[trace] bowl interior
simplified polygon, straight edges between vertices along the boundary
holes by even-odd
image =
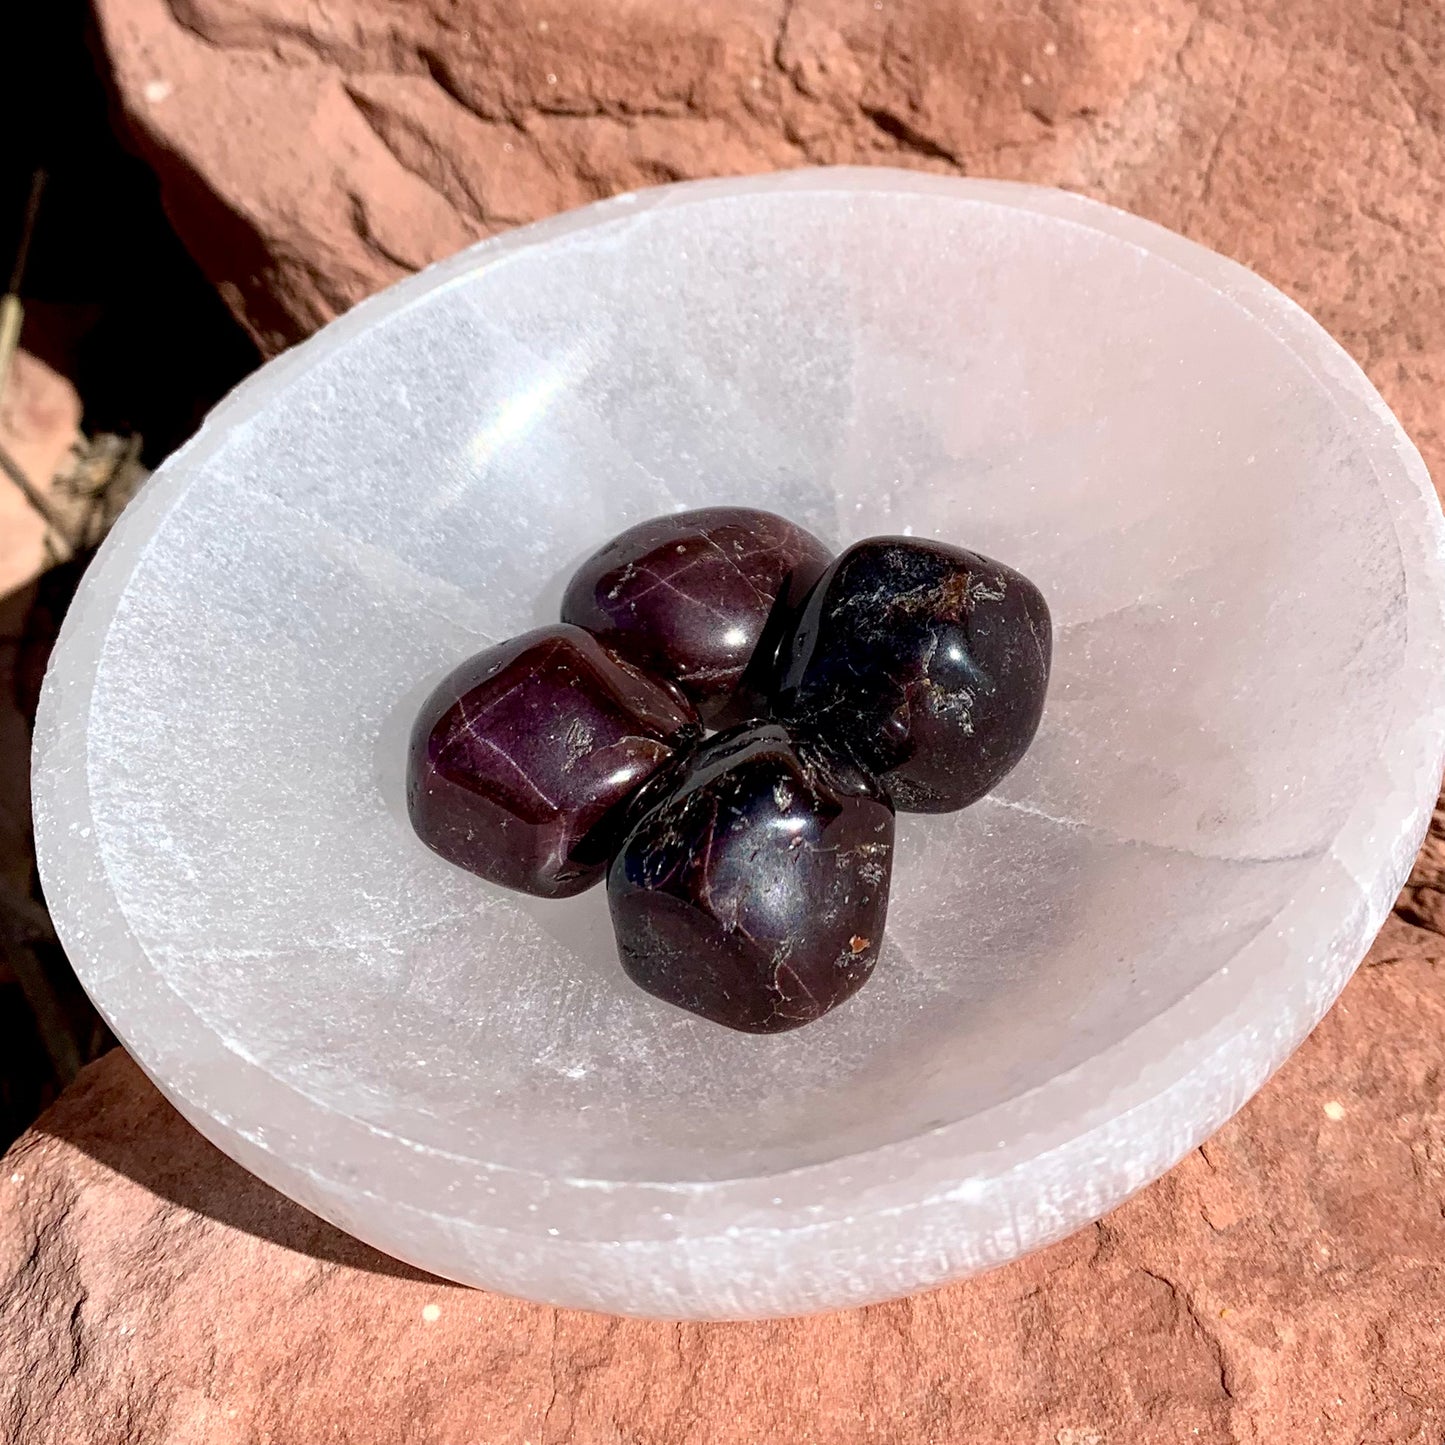
[[[105,642],[90,715],[88,763],[97,842],[119,906],[164,984],[232,1049],[324,1108],[449,1153],[550,1175],[671,1181],[744,1177],[839,1158],[979,1113],[1118,1043],[1218,971],[1289,905],[1346,816],[1390,723],[1391,680],[1404,650],[1401,556],[1369,462],[1324,390],[1290,348],[1221,293],[1156,254],[1075,221],[976,198],[818,190],[710,196],[605,219],[466,268],[296,367],[202,456],[132,572]],[[439,674],[487,643],[552,618],[568,571],[612,531],[657,512],[726,501],[774,508],[838,545],[884,531],[951,539],[1022,568],[1046,591],[1056,620],[1055,679],[1038,743],[996,795],[953,817],[902,817],[888,941],[871,986],[820,1025],[775,1039],[734,1035],[657,1003],[628,984],[616,961],[601,890],[561,904],[509,895],[441,863],[411,836],[401,796],[405,738],[415,709]]]

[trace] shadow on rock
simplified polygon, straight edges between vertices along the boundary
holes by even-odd
[[[35,1131],[64,1142],[182,1208],[313,1258],[401,1279],[433,1282],[434,1276],[380,1253],[309,1212],[243,1169],[198,1133],[169,1104],[124,1051],[117,1048],[84,1070],[60,1099],[34,1126]]]

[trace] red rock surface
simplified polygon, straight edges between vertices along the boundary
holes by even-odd
[[[32,597],[30,584],[49,562],[45,547],[46,524],[8,477],[0,473],[0,640],[0,768],[0,888],[28,893],[31,879],[29,789],[28,785],[29,725],[18,700],[14,666]],[[52,481],[80,439],[81,402],[71,383],[27,352],[16,352],[0,404],[0,447],[39,493],[48,495]],[[7,976],[4,962],[0,962],[0,987]]]
[[[1438,400],[1445,375],[1445,9],[1430,0],[1068,0],[1039,6],[968,0],[720,0],[703,7],[658,0],[184,0],[94,0],[122,111],[155,168],[181,236],[267,350],[280,350],[363,296],[476,237],[625,189],[681,178],[819,163],[884,163],[1025,179],[1076,188],[1146,215],[1253,266],[1312,310],[1371,373],[1433,464],[1445,460]]]
[[[1440,819],[1397,911],[1339,1005],[1263,1093],[1201,1151],[1094,1229],[992,1275],[894,1305],[764,1325],[665,1325],[559,1312],[432,1282],[370,1253],[253,1181],[188,1130],[121,1053],[96,1064],[0,1165],[0,1437],[15,1441],[474,1442],[502,1445],[1016,1441],[1034,1445],[1175,1445],[1179,1442],[1440,1442],[1445,1432],[1445,818]],[[1441,475],[1445,316],[1445,10],[1428,0],[1075,0],[1026,7],[958,0],[724,0],[703,8],[643,0],[94,0],[120,104],[187,244],[268,351],[281,350],[366,294],[475,237],[622,189],[683,177],[846,160],[1015,177],[1074,187],[1152,217],[1253,266],[1309,307],[1364,364]]]
[[[44,494],[80,439],[81,402],[70,382],[24,351],[15,354],[4,391],[0,395],[0,446],[36,490]],[[0,475],[0,597],[33,578],[45,566],[44,523],[11,480]]]
[[[1092,1229],[995,1273],[903,1302],[807,1319],[749,1325],[654,1324],[550,1309],[442,1284],[374,1254],[256,1182],[193,1133],[119,1051],[96,1063],[0,1164],[0,1435],[16,1445],[129,1445],[133,1442],[354,1442],[358,1445],[709,1445],[714,1442],[1078,1445],[1298,1445],[1436,1445],[1445,1433],[1445,818],[1442,807],[1411,884],[1344,998],[1254,1103],[1163,1180]]]

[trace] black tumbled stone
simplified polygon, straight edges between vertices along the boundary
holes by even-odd
[[[816,730],[878,776],[900,810],[942,813],[963,807],[990,791],[1023,757],[1041,720],[1050,667],[1051,623],[1044,597],[1028,578],[1001,563],[948,544],[905,538],[876,538],[857,543],[839,556],[813,587],[779,653],[773,700],[773,714],[790,725]]]
[[[877,957],[886,918],[894,835],[893,809],[884,792],[863,770],[777,724],[754,723],[715,736],[659,774],[645,792],[630,833],[608,871],[609,901],[623,967],[636,983],[659,998],[736,1030],[779,1033],[812,1022],[853,994],[869,977]]]

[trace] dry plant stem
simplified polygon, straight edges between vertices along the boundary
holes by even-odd
[[[18,347],[23,320],[23,307],[19,296],[46,178],[45,170],[36,170],[33,175],[6,294],[0,298],[0,400],[4,396],[15,352]]]
[[[76,542],[67,529],[59,520],[54,510],[5,449],[0,446],[0,468],[21,492],[27,502],[40,516],[57,539],[63,544],[65,557],[73,554],[76,549]]]
[[[0,402],[4,398],[15,353],[17,349],[23,320],[23,307],[17,295],[7,294],[0,298]]]

